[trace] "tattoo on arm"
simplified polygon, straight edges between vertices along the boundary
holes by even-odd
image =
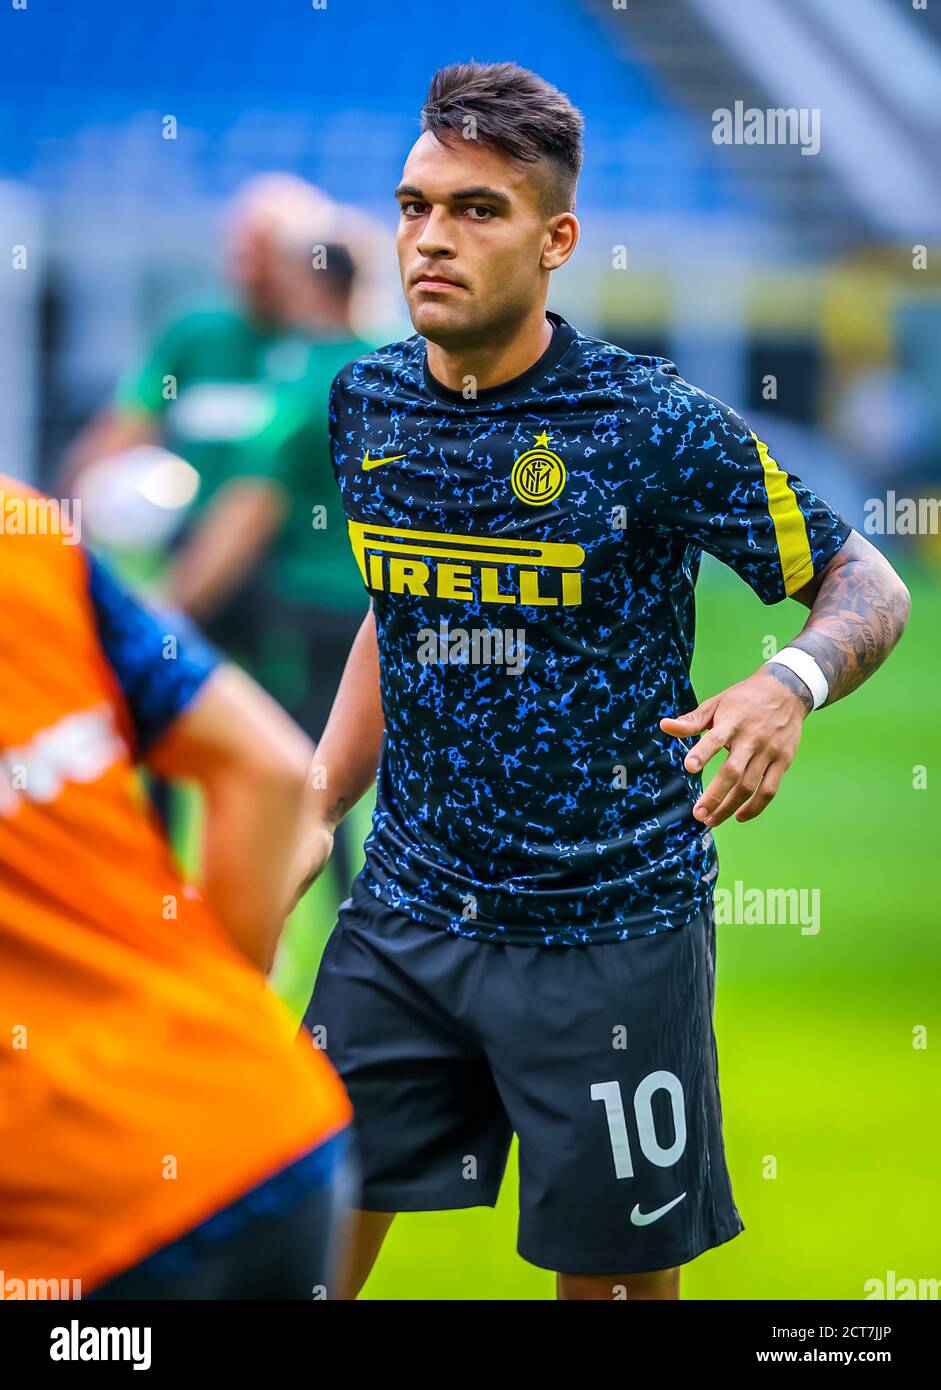
[[[910,597],[904,584],[879,551],[854,531],[820,577],[797,596],[811,608],[810,617],[798,637],[791,643],[815,658],[829,683],[828,705],[854,691],[883,663],[903,633],[910,611]],[[780,679],[793,673],[775,665],[769,669]]]
[[[792,670],[774,662],[764,668],[770,676],[798,696],[808,713],[813,709],[813,698],[807,686]]]

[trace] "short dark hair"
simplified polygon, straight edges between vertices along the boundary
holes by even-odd
[[[345,300],[349,299],[353,291],[357,270],[355,259],[347,246],[342,243],[328,242],[324,247],[324,265],[320,271],[324,276],[329,289],[339,298]]]
[[[548,160],[554,175],[545,191],[544,206],[550,212],[574,209],[575,189],[582,162],[583,117],[567,96],[538,75],[512,62],[486,64],[471,62],[445,66],[434,74],[421,115],[421,129],[445,141],[456,136],[475,138],[525,164]],[[474,136],[466,136],[468,117],[474,120]]]

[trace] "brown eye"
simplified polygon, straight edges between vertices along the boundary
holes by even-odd
[[[426,204],[414,201],[401,204],[401,210],[404,216],[409,217],[416,217],[422,215],[426,208]]]
[[[485,205],[473,205],[466,210],[470,214],[474,214],[471,220],[488,220],[493,217],[493,210]]]

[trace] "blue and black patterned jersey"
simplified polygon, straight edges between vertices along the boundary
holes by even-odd
[[[136,737],[135,758],[140,761],[191,703],[221,662],[220,656],[184,614],[172,610],[160,613],[129,592],[105,564],[89,553],[88,560],[89,587],[100,643],[124,696]]]
[[[365,882],[379,899],[420,921],[468,936],[511,943],[567,944],[620,939],[683,925],[707,903],[717,869],[712,837],[691,815],[701,782],[682,768],[687,746],[661,732],[658,720],[696,705],[690,679],[696,578],[703,549],[730,564],[767,604],[803,587],[842,545],[850,528],[798,480],[782,470],[734,411],[681,379],[672,364],[583,336],[552,314],[553,337],[543,357],[521,377],[490,390],[454,392],[431,377],[421,336],[388,346],[350,364],[335,380],[330,404],[333,458],[354,554],[375,610],[386,733],[373,827],[366,846]]]

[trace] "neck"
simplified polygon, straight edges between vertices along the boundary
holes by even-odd
[[[446,348],[429,341],[427,345],[427,358],[429,370],[438,381],[452,390],[463,390],[469,377],[473,378],[478,390],[497,386],[522,374],[542,356],[551,341],[553,329],[545,314],[545,306],[540,304],[535,306],[521,325],[515,325],[505,338],[495,337],[485,344],[456,349]]]

